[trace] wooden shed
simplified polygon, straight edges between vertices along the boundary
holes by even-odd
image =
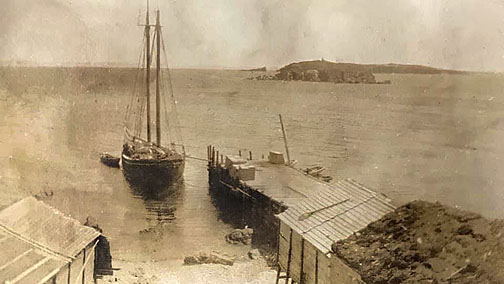
[[[342,284],[349,283],[363,283],[357,273],[347,266],[335,256],[331,254],[331,246],[334,242],[344,239],[390,212],[395,208],[387,197],[377,193],[350,179],[346,179],[330,185],[324,190],[318,191],[316,195],[309,197],[290,207],[285,211],[277,216],[280,221],[278,241],[278,265],[277,284],[280,279],[290,280],[296,283],[307,283],[311,284],[334,283]]]
[[[0,283],[61,283],[70,284],[95,283],[94,276],[94,261],[95,249],[100,233],[94,229],[83,225],[31,196],[21,200],[0,212]]]

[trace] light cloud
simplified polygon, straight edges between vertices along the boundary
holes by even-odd
[[[378,1],[356,0],[262,0],[251,1],[239,0],[182,0],[160,1],[151,0],[151,9],[161,9],[164,35],[171,63],[178,67],[231,67],[280,66],[289,62],[323,57],[328,60],[363,63],[406,63],[431,65],[440,67],[484,71],[504,71],[504,1],[456,0],[386,0]],[[25,61],[37,64],[135,64],[141,43],[142,29],[136,24],[145,8],[144,1],[115,0],[111,1],[15,0],[0,0],[0,61]]]

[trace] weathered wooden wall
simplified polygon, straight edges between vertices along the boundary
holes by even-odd
[[[279,252],[278,259],[282,272],[288,272],[289,277],[298,283],[315,284],[329,283],[330,273],[330,267],[331,263],[329,257],[318,250],[310,243],[302,238],[301,235],[293,231],[291,232],[291,228],[284,223],[280,221],[279,238]],[[292,234],[292,244],[290,241],[290,237]],[[289,259],[289,249],[290,251],[290,262]]]
[[[330,273],[331,265],[330,258],[327,256],[319,252],[319,256],[318,263],[319,267],[318,274],[318,282],[319,284],[323,283],[325,284],[330,283]]]
[[[287,271],[288,267],[289,243],[290,241],[290,234],[291,230],[290,229],[285,223],[281,222],[280,222],[278,246],[278,260],[280,267],[282,271]]]
[[[290,272],[290,276],[295,282],[300,283],[301,283],[301,258],[302,242],[302,238],[298,233],[294,232],[293,231],[292,238],[292,250],[291,259]]]
[[[67,264],[65,267],[60,270],[56,276],[55,283],[58,284],[68,284],[68,269],[69,265]],[[53,283],[52,280],[50,280],[46,283]]]
[[[82,275],[81,270],[83,266],[84,260],[84,251],[81,251],[76,257],[73,261],[70,266],[70,279],[69,283],[82,283]]]
[[[320,272],[320,268],[319,268],[317,263],[318,261],[317,256],[318,258],[318,253],[314,246],[309,243],[310,242],[304,241],[303,265],[304,283],[308,283],[312,284],[316,283],[316,279],[318,272],[316,269],[317,267]]]
[[[74,283],[82,284],[80,283],[89,284],[95,283],[94,276],[95,243],[96,239],[95,242],[90,243],[85,249],[81,251],[71,263],[61,270],[58,273],[55,277],[55,283],[75,284]],[[68,269],[70,269],[70,274],[69,276]],[[53,283],[52,280],[48,283]]]
[[[323,283],[340,284],[363,284],[366,283],[362,281],[360,275],[355,271],[342,262],[339,258],[334,255],[330,260],[331,262],[330,281]]]
[[[91,243],[86,249],[86,261],[87,261],[85,269],[84,274],[85,283],[95,283],[94,278],[94,270],[95,250],[94,243]]]

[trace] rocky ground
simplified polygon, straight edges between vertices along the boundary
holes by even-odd
[[[270,257],[269,253],[262,254],[259,249],[251,247],[251,239],[254,231],[248,227],[243,229],[235,229],[225,236],[226,241],[235,245],[247,247],[250,249],[247,254],[239,255],[232,255],[222,252],[215,251],[207,252],[203,251],[185,256],[183,260],[159,261],[144,262],[140,261],[135,261],[113,260],[114,272],[112,276],[105,276],[97,281],[98,284],[109,283],[130,283],[135,284],[170,283],[272,283],[275,281],[276,273],[268,264]]]
[[[422,201],[415,201],[401,207],[347,239],[333,245],[333,251],[350,266],[360,273],[363,280],[367,283],[504,283],[504,220],[488,220],[476,214],[462,211],[444,206],[438,203],[430,203]]]
[[[177,284],[178,283],[225,283],[229,284],[234,283],[238,284],[245,283],[275,283],[276,272],[268,267],[263,259],[252,260],[245,256],[241,259],[236,260],[232,266],[227,265],[213,264],[183,265],[182,262],[136,262],[114,261],[114,266],[120,268],[120,270],[115,271],[113,276],[108,276],[98,280],[97,284],[112,283],[146,284],[163,283]]]

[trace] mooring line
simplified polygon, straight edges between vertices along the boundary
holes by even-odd
[[[237,191],[242,193],[244,195],[252,199],[253,200],[255,200],[255,198],[243,190],[238,187],[235,187],[226,183],[222,181],[220,181],[220,183],[226,186],[233,191]]]
[[[188,155],[186,155],[186,158],[190,158],[191,159],[203,161],[208,162],[208,159],[205,159],[201,158]]]
[[[190,183],[189,183],[185,181],[184,180],[184,184],[192,187],[199,188],[208,188],[208,186],[203,186],[197,185]]]

